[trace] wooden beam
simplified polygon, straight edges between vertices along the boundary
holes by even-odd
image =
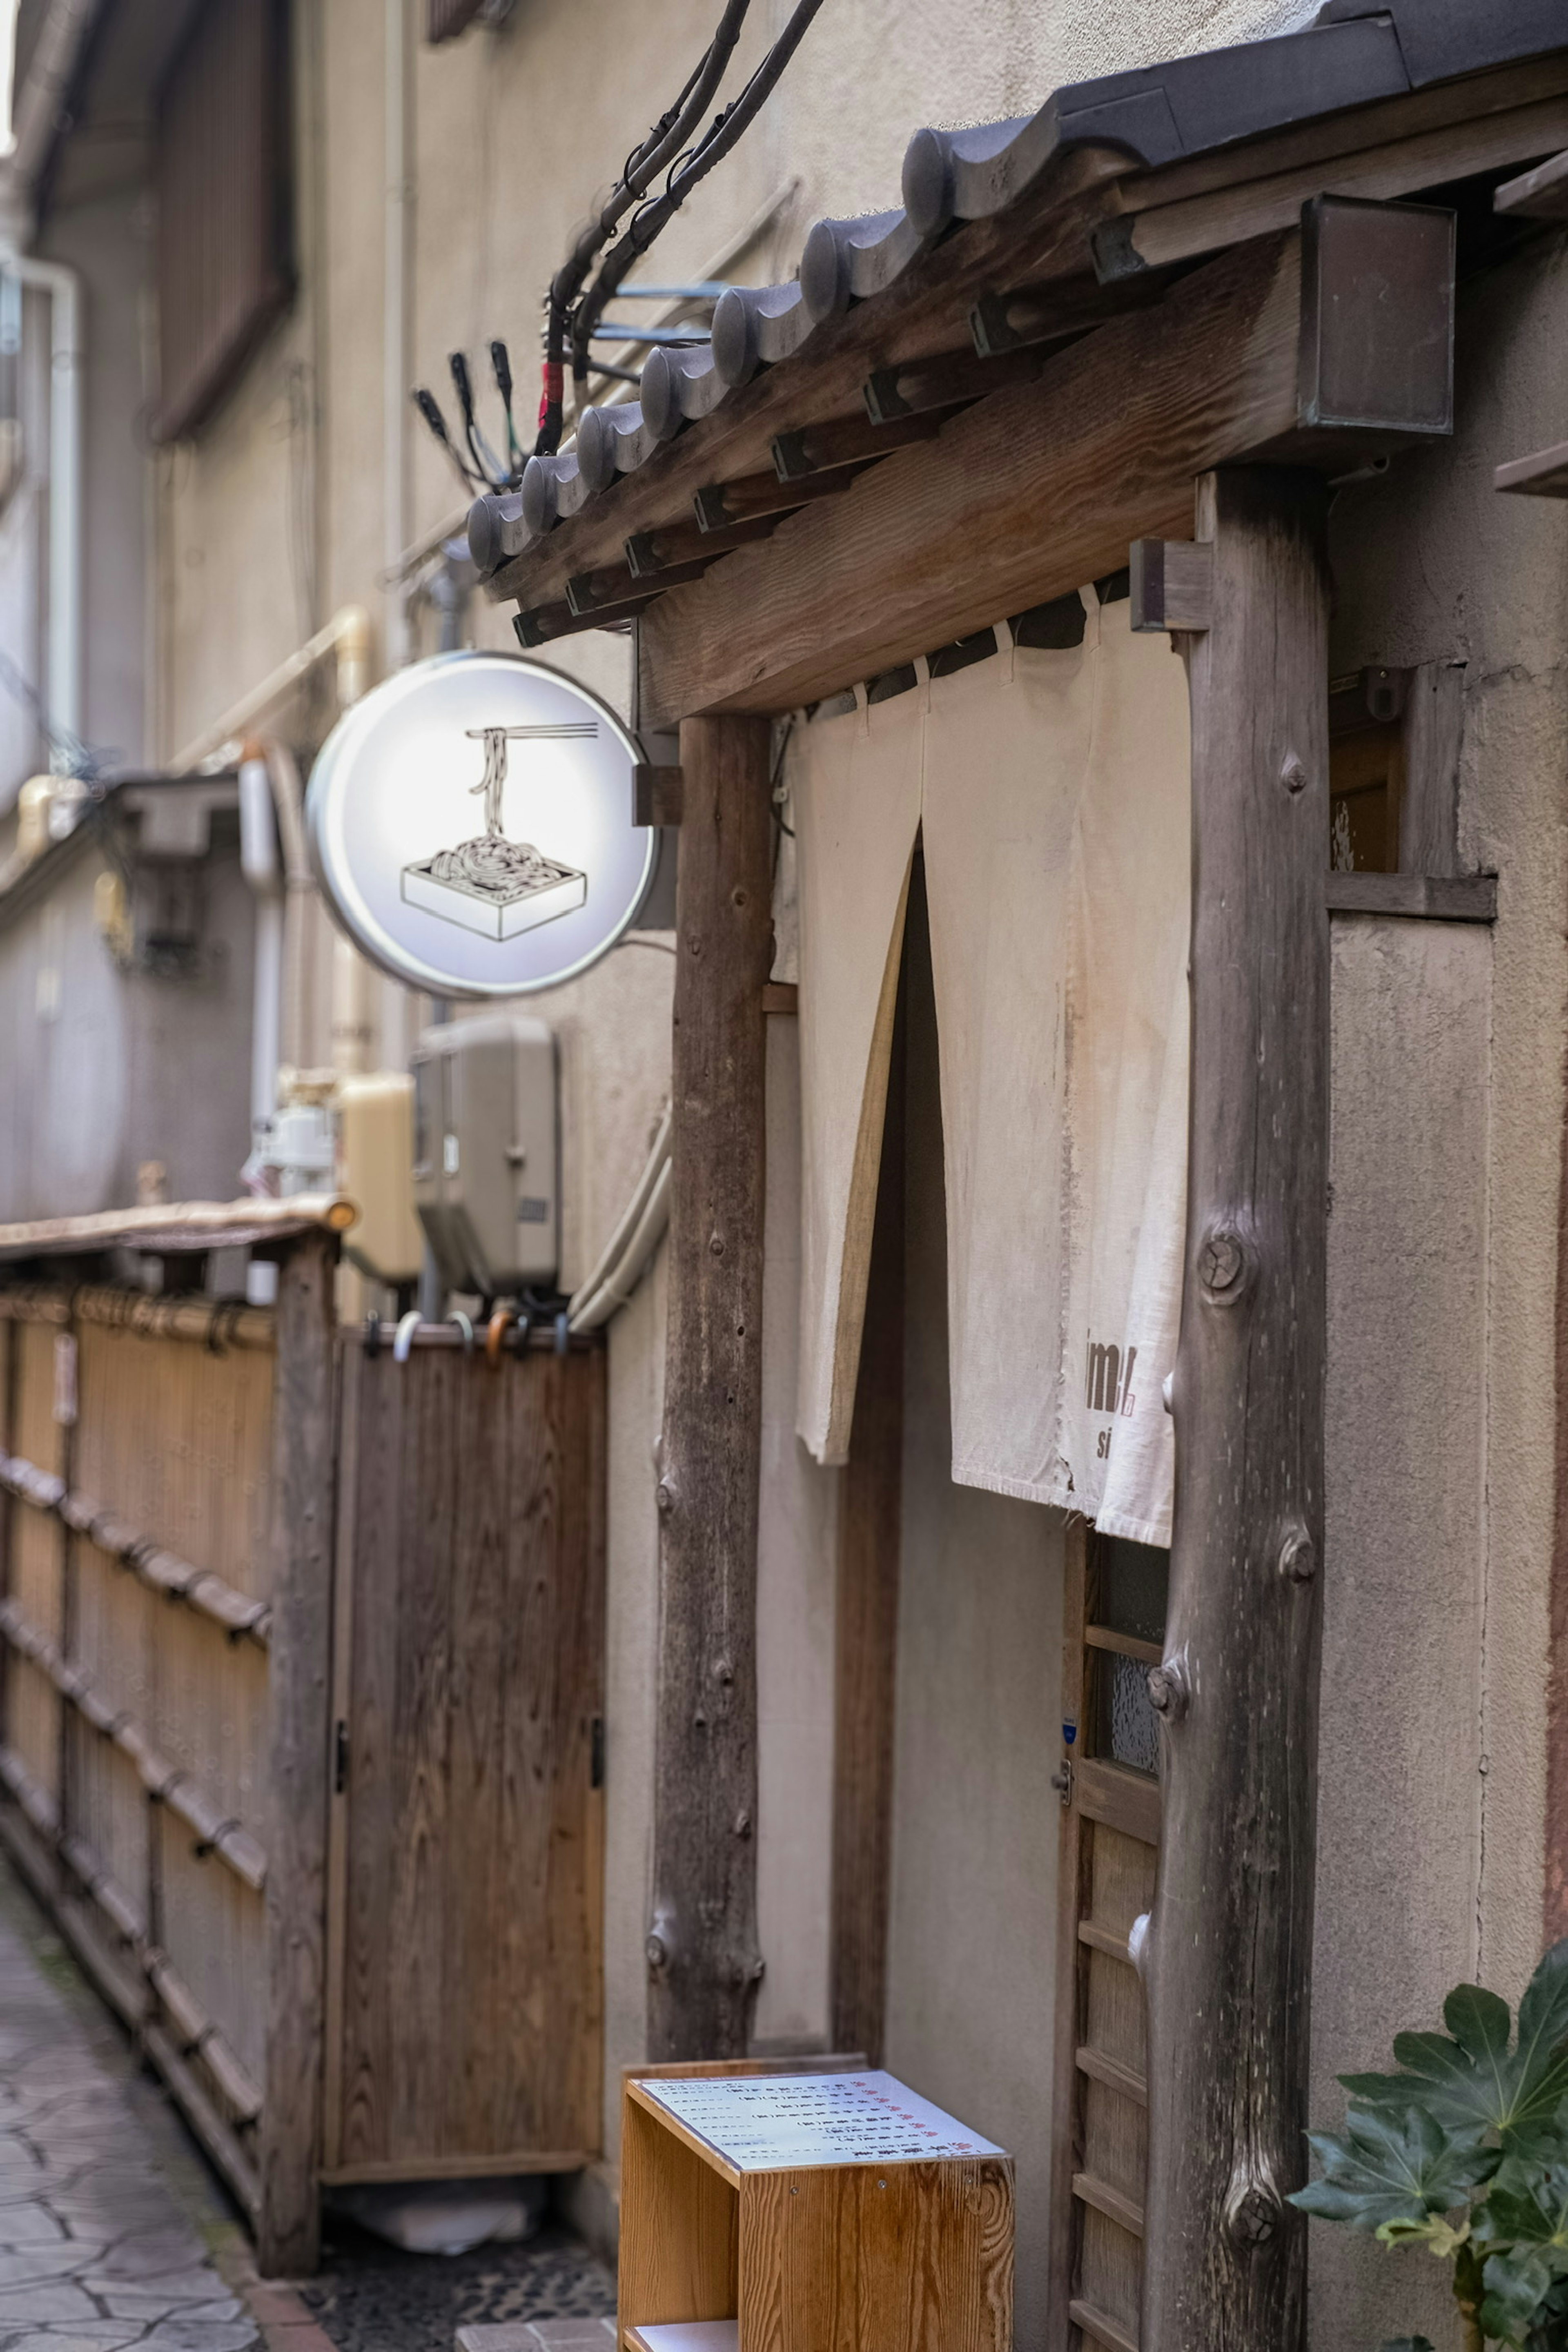
[[[1534,455],[1499,465],[1494,470],[1494,488],[1500,492],[1568,499],[1568,443],[1560,443]]]
[[[892,1051],[861,1347],[847,1461],[840,1487],[837,1532],[834,1783],[830,1916],[830,2035],[834,2048],[866,2050],[872,2066],[880,2063],[884,2034],[888,1922],[891,1857],[897,1626],[900,1558],[904,1373],[905,1105],[904,1029],[900,992]]]
[[[1192,696],[1194,825],[1193,1024],[1186,1274],[1173,1394],[1178,1481],[1166,1648],[1163,1852],[1148,1945],[1150,2152],[1142,2342],[1166,2352],[1298,2352],[1305,2341],[1306,2224],[1283,2200],[1304,2178],[1321,1633],[1327,1209],[1329,929],[1322,876],[1328,818],[1326,490],[1312,478],[1284,469],[1240,467],[1200,482],[1196,537],[1215,545],[1212,627],[1185,642]]]
[[[266,1892],[267,2037],[259,2158],[258,2264],[264,2275],[304,2274],[317,2267],[320,2244],[319,2184],[325,2018],[326,1870],[331,1706],[331,1564],[335,1459],[334,1370],[336,1237],[314,1233],[293,1243],[279,1266],[273,1434],[273,1614],[271,1625],[268,1861]]]
[[[1521,174],[1499,185],[1494,192],[1494,210],[1498,215],[1552,220],[1568,219],[1568,149]]]
[[[1131,540],[1186,536],[1194,475],[1241,456],[1301,450],[1342,468],[1354,434],[1297,441],[1302,316],[1301,237],[1296,230],[1244,247],[1184,279],[1157,309],[1131,314],[1057,355],[1037,382],[1000,393],[949,419],[934,442],[890,457],[838,499],[785,520],[764,549],[744,549],[647,610],[641,625],[642,709],[650,724],[702,709],[781,709],[820,698],[1123,566]]]
[[[679,827],[682,819],[683,774],[679,766],[637,763],[633,770],[633,826]]]
[[[1197,542],[1145,539],[1132,542],[1130,558],[1131,626],[1135,633],[1202,632],[1209,627],[1213,592],[1213,548]]]
[[[762,1971],[756,1930],[756,1563],[762,1411],[762,1309],[765,1147],[765,1029],[762,998],[772,952],[770,729],[756,719],[689,720],[679,730],[683,784],[671,1087],[673,1126],[666,1391],[658,1485],[660,1600],[653,1839],[653,1915],[648,1937],[648,2054],[655,2060],[744,2057]]]
[[[1386,202],[1517,163],[1568,138],[1568,95],[1555,95],[1338,158],[1331,166],[1317,158],[1244,185],[1198,195],[1126,215],[1096,237],[1097,259],[1105,277],[1164,267],[1278,230],[1299,218],[1303,205],[1325,191],[1366,201]]]
[[[1329,874],[1324,898],[1330,913],[1373,914],[1433,920],[1491,923],[1497,917],[1497,877],[1492,875],[1435,876],[1409,873],[1352,872]]]
[[[1458,806],[1465,699],[1465,664],[1461,661],[1436,661],[1420,665],[1412,672],[1403,716],[1403,769],[1399,809],[1399,870],[1404,875],[1434,877],[1459,877],[1461,870],[1458,851]]]

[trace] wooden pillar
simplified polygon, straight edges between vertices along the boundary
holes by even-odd
[[[765,1041],[763,992],[772,957],[770,729],[762,718],[709,717],[683,722],[680,745],[683,777],[672,1066],[673,1132],[666,1390],[659,1478],[659,1632],[654,1811],[653,1913],[648,1937],[648,2054],[655,2061],[743,2057],[762,1971],[756,1932],[756,1567],[761,1436],[763,1256],[765,1170]]]
[[[1315,478],[1281,468],[1228,468],[1199,481],[1196,537],[1214,545],[1208,630],[1189,637],[1194,811],[1191,1118],[1184,1290],[1175,1382],[1176,1496],[1166,1660],[1151,1683],[1165,1722],[1163,1841],[1145,1960],[1150,2030],[1150,2149],[1141,2352],[1291,2352],[1305,2342],[1305,2220],[1282,2200],[1305,2177],[1322,1534],[1329,1037],[1326,494]]]
[[[314,1232],[291,1244],[279,1267],[273,1433],[273,1611],[268,1654],[270,1819],[266,1890],[267,2044],[260,2140],[259,2267],[268,2275],[308,2273],[317,2266],[320,2248],[319,2180],[325,2019],[326,1863],[329,1793],[332,1534],[336,1420],[334,1389],[336,1236]]]

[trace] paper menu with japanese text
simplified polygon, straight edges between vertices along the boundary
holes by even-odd
[[[1001,2155],[999,2148],[910,2090],[884,2071],[816,2074],[641,2078],[637,2089],[739,2171],[773,2170],[795,2167],[959,2158]]]

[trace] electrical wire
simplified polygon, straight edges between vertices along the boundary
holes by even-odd
[[[574,309],[596,258],[629,209],[643,198],[660,173],[680,157],[712,99],[743,26],[751,0],[728,0],[710,42],[678,97],[630,155],[610,196],[585,226],[548,288],[542,391],[535,450],[549,455],[559,447],[563,421],[564,371]]]
[[[591,288],[576,304],[572,316],[572,351],[574,384],[584,384],[589,367],[588,343],[606,308],[635,262],[643,257],[694,188],[730,152],[768,99],[822,4],[822,0],[800,0],[785,27],[737,97],[721,111],[689,154],[675,152],[662,194],[637,207],[625,234],[606,254]]]

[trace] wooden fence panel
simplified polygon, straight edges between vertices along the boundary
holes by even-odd
[[[326,2154],[328,2178],[356,2179],[565,2168],[595,2150],[600,2134],[602,1793],[596,1785],[602,1703],[604,1367],[603,1352],[535,1353],[492,1367],[453,1349],[416,1349],[406,1366],[346,1349],[340,1534],[339,1696],[347,1772],[335,1808]]]
[[[270,1318],[102,1287],[0,1295],[9,1373],[5,1455],[4,1728],[0,1777],[22,1820],[5,1817],[9,1842],[54,1900],[60,1924],[113,2002],[135,2023],[244,2203],[256,2207],[254,2130],[266,2058],[265,1871],[273,1358]]]

